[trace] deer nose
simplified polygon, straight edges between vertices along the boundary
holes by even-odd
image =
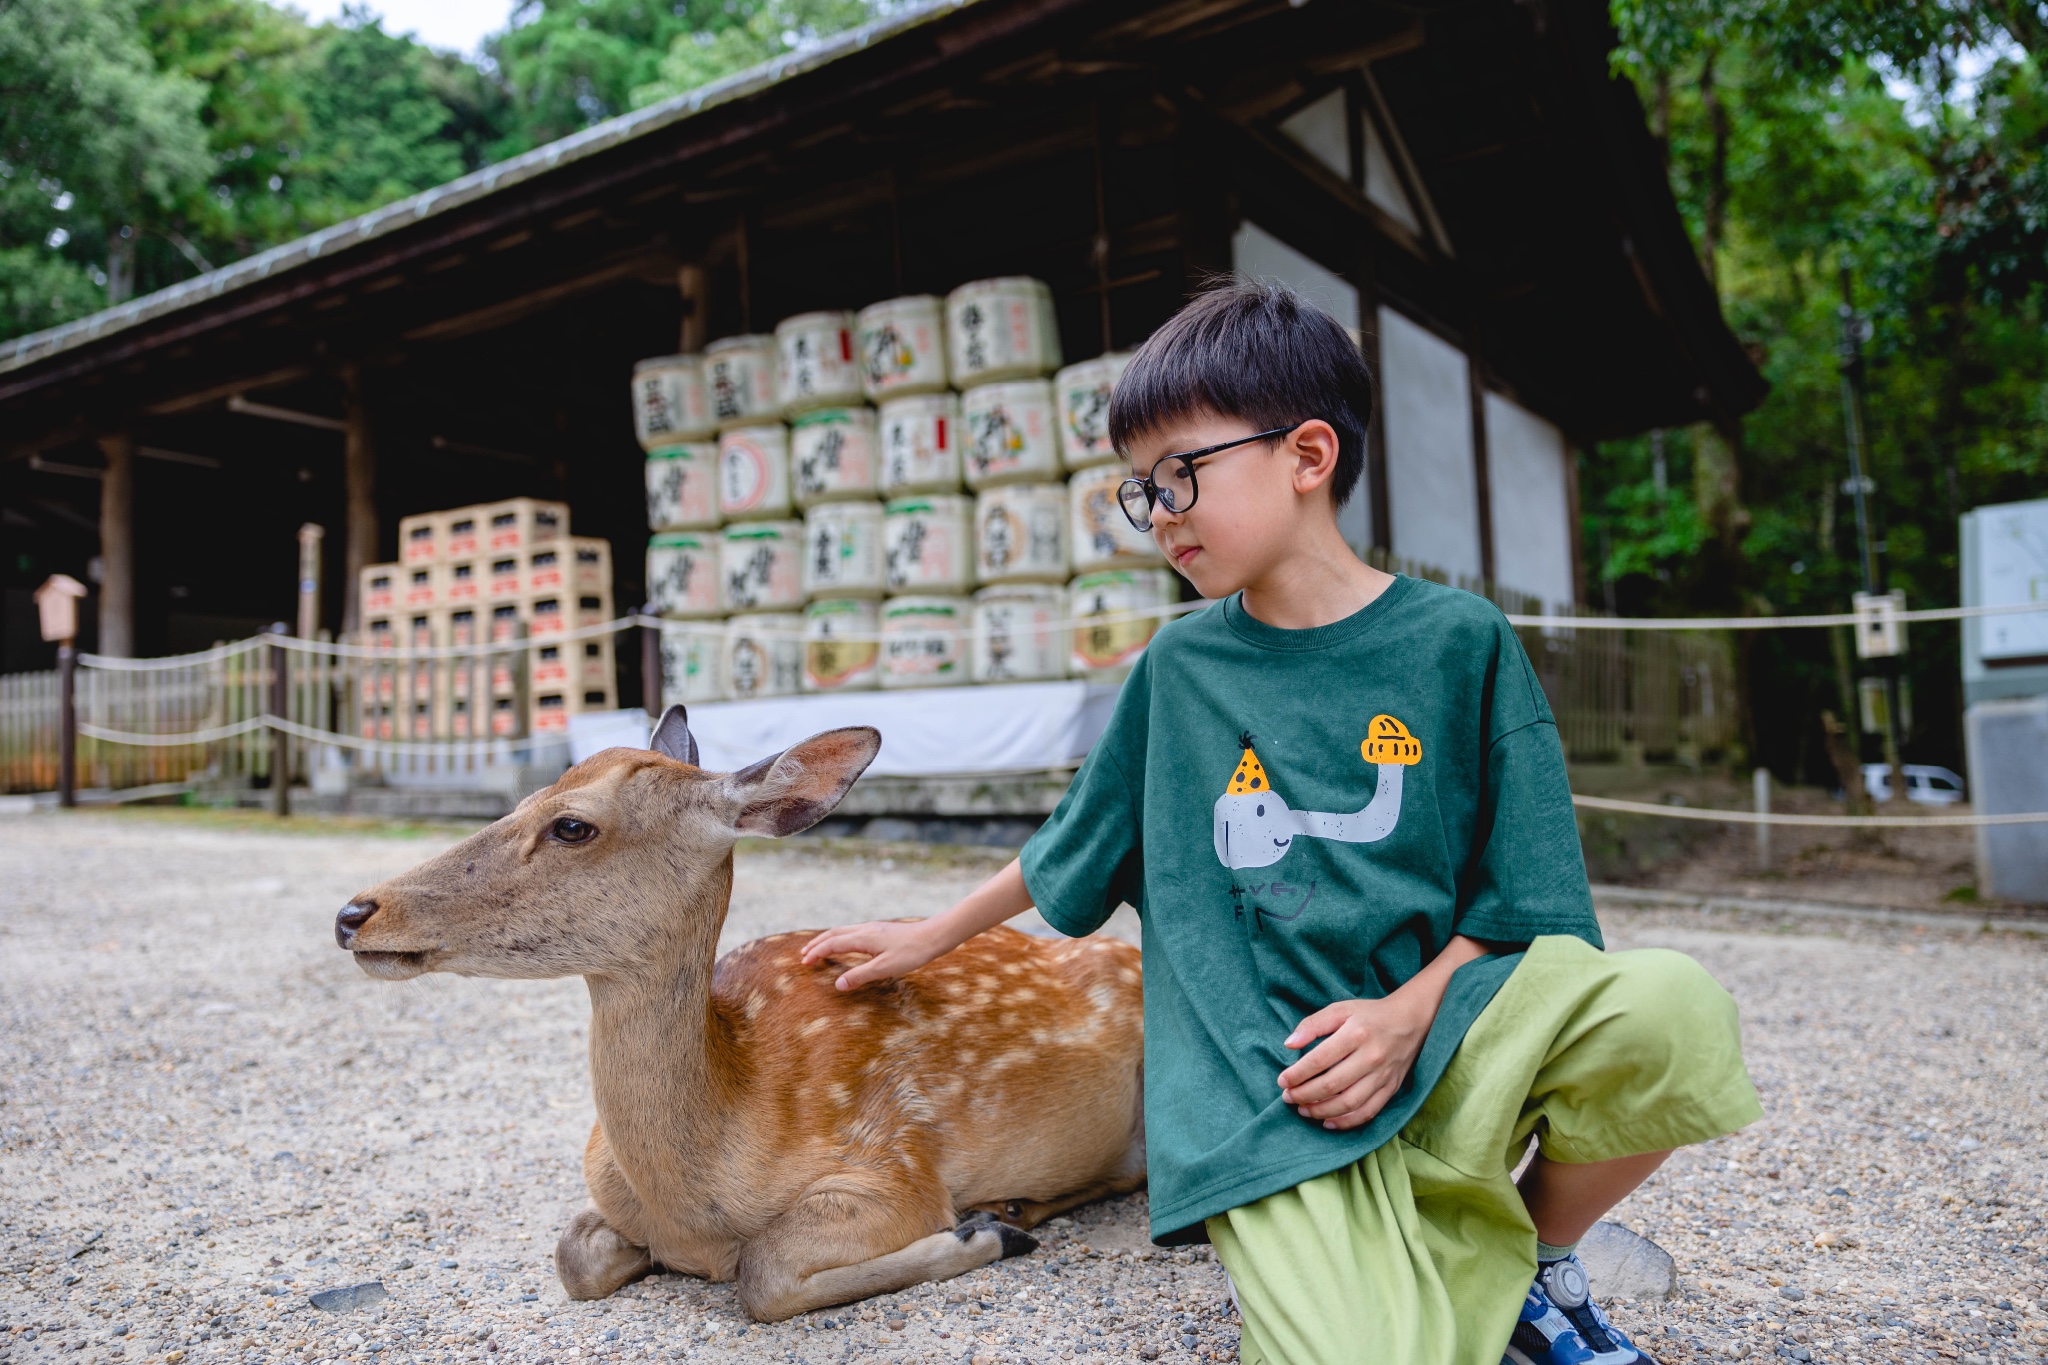
[[[335,934],[338,945],[345,949],[352,948],[352,942],[361,926],[366,923],[377,913],[378,905],[374,900],[355,900],[345,905],[336,915]]]

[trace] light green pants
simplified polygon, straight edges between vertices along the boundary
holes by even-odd
[[[1762,1113],[1742,1060],[1736,1006],[1727,993],[1692,958],[1662,949],[1602,953],[1575,937],[1540,937],[1467,1034],[1426,1104],[1393,1140],[1355,1163],[1207,1220],[1207,1231],[1236,1288],[1243,1315],[1242,1359],[1249,1365],[1498,1365],[1534,1272],[1535,1230],[1511,1177],[1534,1133],[1546,1158],[1579,1164],[1683,1146],[1733,1132]]]

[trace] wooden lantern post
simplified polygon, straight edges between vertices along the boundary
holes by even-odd
[[[67,575],[59,574],[50,576],[34,593],[43,641],[56,643],[60,699],[58,792],[60,807],[71,808],[76,806],[76,766],[75,647],[79,600],[88,594],[84,585]]]

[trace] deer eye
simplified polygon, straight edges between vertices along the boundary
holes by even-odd
[[[595,826],[583,821],[568,817],[556,819],[550,829],[550,836],[556,841],[571,845],[586,843],[595,837],[598,832]]]

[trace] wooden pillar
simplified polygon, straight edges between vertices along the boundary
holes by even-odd
[[[1489,586],[1496,583],[1495,533],[1491,502],[1490,460],[1485,415],[1486,386],[1483,367],[1478,352],[1478,335],[1476,327],[1472,333],[1468,355],[1468,384],[1470,400],[1478,533],[1482,578]]]
[[[99,526],[101,567],[98,642],[98,653],[126,658],[134,654],[134,447],[132,437],[124,432],[101,437],[99,443],[107,464],[102,483]]]
[[[707,272],[701,264],[688,264],[678,267],[677,284],[681,302],[681,317],[677,350],[681,354],[699,354],[706,344],[709,313],[709,289]]]
[[[345,559],[343,632],[351,634],[361,629],[360,581],[362,568],[378,561],[379,526],[376,499],[376,459],[374,437],[360,366],[349,364],[341,371],[344,387],[344,449],[346,504],[344,539]]]

